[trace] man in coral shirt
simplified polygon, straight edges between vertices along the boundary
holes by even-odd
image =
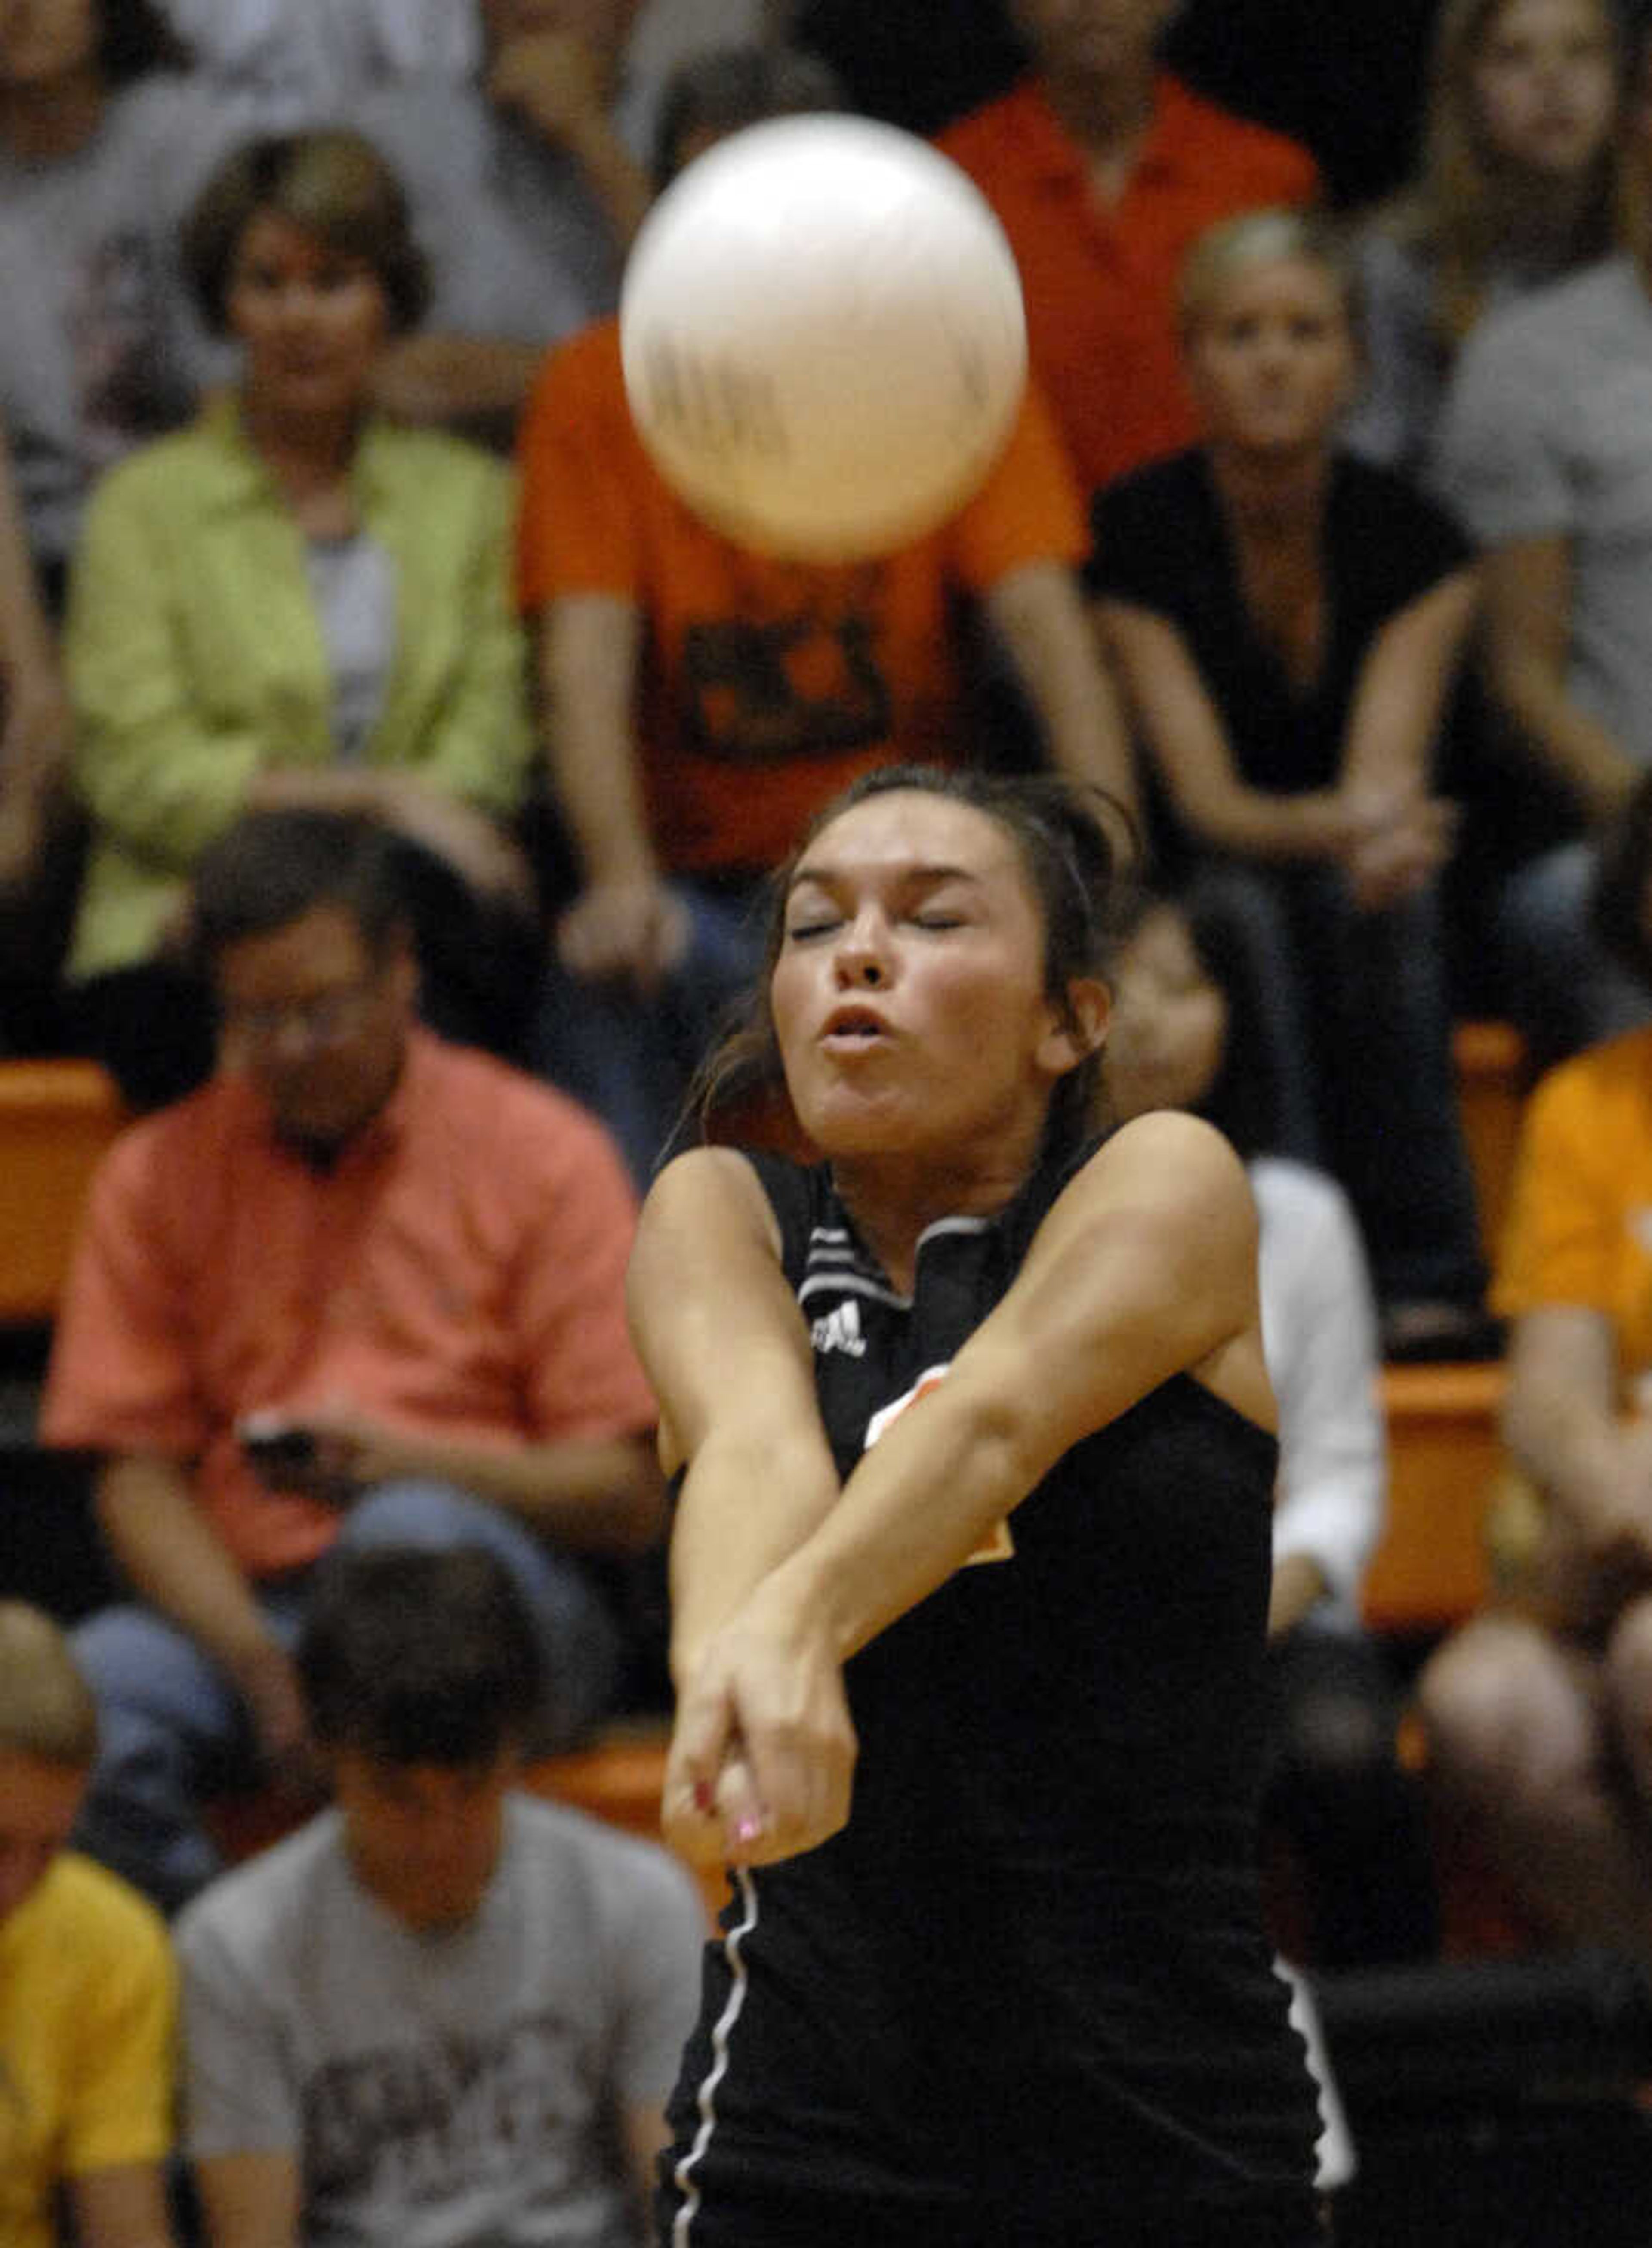
[[[42,1424],[47,1441],[99,1453],[98,1517],[117,1563],[145,1605],[106,1609],[81,1629],[76,1652],[100,1704],[100,1749],[79,1832],[84,1847],[170,1909],[211,1877],[217,1861],[195,1813],[200,1797],[251,1769],[301,1769],[304,1729],[289,1652],[317,1563],[334,1543],[487,1544],[509,1568],[539,1625],[556,1697],[543,1737],[565,1739],[604,1710],[615,1683],[618,1635],[590,1563],[639,1550],[660,1526],[652,1397],[628,1344],[621,1293],[635,1206],[618,1158],[598,1126],[565,1100],[477,1052],[449,1046],[414,1026],[416,976],[390,838],[371,822],[317,811],[251,814],[203,860],[195,886],[196,937],[217,998],[225,1064],[207,1087],[125,1134],[99,1168],[58,1326]]]
[[[1205,102],[1157,65],[1157,40],[1177,9],[1177,0],[1014,0],[1013,15],[1035,59],[1033,75],[943,131],[937,144],[971,175],[998,211],[1021,269],[1034,371],[1045,389],[1085,490],[1194,441],[1198,428],[1179,362],[1174,303],[1184,251],[1208,224],[1250,207],[1314,202],[1321,184],[1313,159],[1294,142]]]

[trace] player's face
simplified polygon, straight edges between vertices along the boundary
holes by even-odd
[[[1220,1066],[1228,1025],[1225,996],[1205,972],[1180,912],[1168,906],[1152,911],[1116,958],[1109,979],[1113,1002],[1104,1076],[1112,1112],[1121,1122],[1151,1109],[1197,1107],[1209,1092]]]
[[[1510,0],[1489,22],[1470,76],[1474,106],[1487,154],[1534,173],[1562,177],[1582,172],[1601,153],[1612,128],[1615,106],[1615,81],[1612,44],[1607,20],[1597,0]]]
[[[350,1860],[358,1879],[386,1910],[413,1929],[433,1931],[460,1925],[475,1912],[498,1861],[505,1796],[519,1768],[514,1749],[480,1765],[401,1764],[377,1760],[357,1751],[339,1750],[330,1758],[330,1770]]]
[[[368,945],[352,915],[341,907],[318,906],[276,930],[226,945],[214,970],[226,1064],[251,1079],[267,1102],[278,1134],[298,1144],[329,1148],[343,1144],[383,1108],[400,1075],[416,997],[416,972],[406,946],[399,943],[379,955]]]
[[[793,1103],[805,1131],[830,1156],[919,1155],[966,1168],[1002,1148],[1035,1143],[1055,1078],[1081,1058],[1044,989],[1043,922],[1014,839],[996,820],[969,805],[915,790],[870,798],[835,819],[808,847],[788,891],[782,943],[771,981],[772,1013]]]
[[[1240,270],[1220,285],[1196,323],[1187,346],[1189,375],[1209,439],[1265,454],[1295,453],[1326,442],[1351,391],[1355,372],[1355,353],[1345,305],[1334,276],[1312,260],[1280,257]]]
[[[87,69],[95,57],[101,17],[96,0],[0,0],[0,84],[11,87],[45,86]]]
[[[0,1750],[0,1925],[23,1903],[68,1841],[85,1787],[86,1772],[11,1751]]]
[[[390,326],[389,302],[383,281],[366,260],[342,254],[284,218],[268,211],[256,214],[241,236],[229,278],[225,307],[230,331],[243,346],[248,395],[259,406],[297,416],[347,415],[358,409],[366,394]]]

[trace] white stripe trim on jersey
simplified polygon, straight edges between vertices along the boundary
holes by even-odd
[[[979,1234],[986,1230],[996,1220],[992,1217],[968,1215],[952,1215],[932,1222],[923,1230],[918,1238],[916,1248],[920,1251],[925,1242],[934,1237],[951,1233]]]
[[[907,1312],[912,1308],[912,1297],[898,1293],[883,1284],[851,1272],[817,1272],[806,1277],[796,1290],[796,1300],[800,1306],[814,1295],[827,1292],[858,1295]]]
[[[757,1888],[749,1868],[733,1868],[741,1902],[741,1916],[724,1937],[724,1950],[732,1980],[724,2008],[711,2032],[712,2065],[695,2095],[700,2121],[691,2148],[674,2168],[673,2181],[682,2198],[672,2219],[672,2248],[688,2248],[692,2226],[702,2197],[693,2173],[704,2158],[716,2127],[715,2095],[729,2065],[729,2039],[744,2005],[748,1984],[742,1956],[743,1941],[754,1930],[758,1917]]]

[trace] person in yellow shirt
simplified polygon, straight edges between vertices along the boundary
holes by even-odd
[[[1652,1025],[1642,1025],[1572,1057],[1542,1079],[1530,1100],[1492,1305],[1511,1323],[1502,1432],[1512,1465],[1488,1525],[1502,1596],[1433,1654],[1418,1683],[1434,1783],[1539,1929],[1567,1943],[1607,1945],[1652,1969]],[[1652,775],[1640,784],[1602,853],[1593,907],[1595,932],[1617,961],[1652,990]]]
[[[65,1847],[97,1744],[95,1706],[55,1623],[32,1607],[0,1600],[0,2248],[52,2248],[54,2195],[64,2189],[81,2248],[171,2248],[174,2238],[162,2167],[173,2141],[176,1987],[171,1950],[161,1920],[124,1881]]]

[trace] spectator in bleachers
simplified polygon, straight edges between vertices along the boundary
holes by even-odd
[[[1504,1484],[1490,1524],[1504,1596],[1450,1639],[1423,1671],[1419,1689],[1434,1780],[1451,1812],[1471,1825],[1498,1876],[1542,1929],[1560,1940],[1616,1947],[1652,1969],[1652,1027],[1643,1025],[1559,1066],[1529,1100],[1493,1300],[1512,1322],[1502,1432],[1517,1474]],[[1652,989],[1652,779],[1642,780],[1606,848],[1592,901],[1600,937],[1644,988]]]
[[[546,1737],[573,1738],[610,1707],[618,1683],[625,1568],[660,1527],[651,1398],[627,1340],[621,1292],[634,1198],[601,1128],[562,1097],[484,1055],[452,1047],[415,1025],[416,968],[393,843],[377,822],[311,809],[251,815],[208,852],[195,884],[195,939],[218,1004],[223,1066],[204,1090],[130,1129],[99,1168],[57,1326],[41,1424],[45,1441],[99,1454],[98,1518],[113,1556],[142,1604],[106,1609],[81,1629],[79,1652],[99,1699],[104,1734],[81,1829],[88,1849],[173,1906],[208,1879],[217,1861],[196,1815],[202,1794],[256,1771],[290,1772],[304,1731],[289,1651],[317,1560],[337,1541],[490,1545],[532,1601],[557,1688]]]
[[[485,10],[473,0],[160,0],[200,67],[222,86],[250,95],[265,130],[354,115],[358,96],[387,79],[413,79],[463,86],[483,70],[486,40]],[[539,0],[532,13],[536,24],[589,41],[604,54],[617,43],[620,58],[611,116],[623,144],[640,161],[652,145],[655,108],[662,82],[678,61],[706,46],[761,35],[775,13],[775,0]]]
[[[448,425],[508,444],[546,347],[614,305],[624,252],[649,200],[645,175],[621,138],[613,109],[638,0],[474,0],[483,36],[481,73],[470,83],[433,77],[385,83],[362,99],[352,120],[382,147],[408,186],[420,236],[431,258],[433,289],[429,325],[388,353],[377,378],[379,398],[402,419]]]
[[[98,473],[126,452],[187,417],[201,369],[201,342],[176,267],[175,223],[233,128],[233,119],[181,69],[186,58],[148,0],[33,0],[0,9],[0,408],[31,593],[55,630],[85,497]],[[80,873],[85,830],[63,782],[64,733],[49,641],[33,629],[4,648],[6,716],[0,747],[0,1049],[48,1049],[62,1041],[58,981]]]
[[[1179,899],[1146,900],[1131,918],[1109,976],[1113,1001],[1103,1073],[1109,1118],[1121,1123],[1150,1108],[1188,1107],[1218,1123],[1246,1159],[1260,1222],[1259,1277],[1265,1351],[1278,1404],[1281,1450],[1273,1522],[1265,1823],[1287,1839],[1306,1890],[1307,1961],[1320,1968],[1370,1967],[1430,1955],[1437,1943],[1437,1913],[1428,1840],[1415,1790],[1396,1758],[1396,1696],[1381,1653],[1360,1623],[1361,1586],[1385,1519],[1388,1461],[1378,1382],[1378,1330],[1369,1271],[1354,1214],[1333,1179],[1271,1150],[1266,1006],[1242,923],[1227,912],[1219,887],[1197,883]]]
[[[1367,222],[1360,243],[1366,352],[1362,392],[1344,426],[1344,442],[1364,458],[1412,473],[1423,469],[1451,365],[1481,316],[1608,254],[1619,227],[1615,128],[1621,94],[1621,35],[1610,0],[1445,0],[1435,29],[1423,169],[1415,182]]]
[[[187,2059],[187,2130],[211,2248],[297,2248],[298,2242],[348,2238],[368,2248],[558,2242],[569,2248],[643,2248],[652,2160],[664,2142],[663,2107],[695,2008],[706,1916],[696,1886],[663,1849],[522,1792],[517,1785],[537,1698],[536,1638],[509,1578],[488,1553],[400,1550],[346,1555],[327,1570],[305,1621],[296,1661],[310,1727],[331,1781],[335,1805],[277,1847],[216,1882],[180,1920]]]
[[[10,449],[0,425],[0,893],[5,893],[27,876],[38,856],[52,792],[64,778],[67,764],[69,711],[51,625],[40,600],[14,479]]]
[[[20,1601],[0,1601],[0,2236],[10,2248],[44,2248],[70,2237],[82,2248],[170,2248],[174,2237],[162,2169],[174,2139],[175,1972],[166,1933],[153,1909],[116,1877],[66,1847],[96,1749],[97,1717],[92,1697],[53,1621]]]
[[[1196,414],[1178,350],[1174,294],[1184,255],[1198,233],[1223,216],[1256,206],[1311,202],[1320,188],[1314,161],[1297,145],[1204,101],[1159,65],[1158,44],[1178,0],[1014,0],[1012,13],[1034,58],[1030,76],[939,134],[938,145],[976,180],[1003,222],[1022,272],[1033,369],[1046,390],[1085,490],[1192,441]]]
[[[49,610],[58,611],[85,496],[96,474],[126,450],[187,418],[198,369],[174,247],[178,220],[234,128],[233,115],[179,68],[185,59],[148,0],[34,0],[0,10],[0,415],[9,433],[27,535]]]
[[[1028,66],[1024,45],[1012,25],[1005,0],[886,0],[874,10],[859,0],[782,0],[789,38],[829,63],[856,108],[916,133],[930,136],[1007,89]]]
[[[41,602],[3,429],[0,426],[0,1052],[26,1052],[51,1047],[58,1033],[56,977],[73,892],[73,812],[67,789],[69,716],[53,630]],[[58,873],[67,844],[70,863]]]
[[[1512,734],[1498,780],[1511,799],[1539,794],[1546,822],[1540,846],[1494,893],[1483,932],[1501,1003],[1542,1058],[1554,1059],[1644,1018],[1646,997],[1592,942],[1587,906],[1598,830],[1620,809],[1652,759],[1652,227],[1647,209],[1652,161],[1652,45],[1643,25],[1628,70],[1621,162],[1630,216],[1626,246],[1610,257],[1482,320],[1464,345],[1439,424],[1431,479],[1483,546],[1486,681]]]
[[[1194,864],[1221,862],[1266,950],[1282,1073],[1280,1146],[1333,1172],[1351,1196],[1365,1232],[1390,1354],[1451,1354],[1485,1345],[1477,1200],[1456,1107],[1450,1007],[1437,877],[1451,846],[1451,816],[1433,787],[1437,732],[1475,605],[1468,543],[1443,511],[1394,476],[1339,453],[1334,434],[1357,367],[1350,271],[1335,239],[1312,215],[1279,210],[1226,220],[1198,241],[1184,274],[1181,327],[1205,442],[1102,490],[1093,509],[1092,586],[1160,785],[1159,862],[1172,879]]]
[[[755,971],[759,936],[748,909],[758,878],[783,858],[809,814],[859,771],[911,756],[958,759],[969,747],[970,719],[956,612],[962,601],[1000,642],[1056,766],[1131,799],[1129,756],[1110,685],[1094,653],[1074,573],[1085,547],[1082,513],[1051,419],[1032,393],[1005,454],[980,492],[937,532],[878,561],[833,566],[783,563],[737,545],[700,521],[663,481],[637,439],[624,393],[617,322],[589,327],[550,360],[524,423],[518,589],[536,632],[550,765],[579,860],[583,884],[556,929],[561,979],[547,1008],[546,1068],[592,1102],[614,1128],[640,1178],[651,1172],[711,1025]],[[661,107],[660,184],[717,137],[765,116],[834,106],[834,85],[812,58],[748,47],[697,57],[668,86]]]
[[[216,84],[249,97],[263,130],[294,129],[345,114],[361,92],[382,77],[413,73],[462,79],[474,68],[478,45],[474,12],[462,0],[157,0],[200,69]]]
[[[201,1073],[200,1043],[164,954],[194,864],[206,844],[245,810],[309,804],[371,811],[402,836],[435,903],[419,920],[431,1003],[453,1034],[508,1051],[526,958],[537,956],[531,881],[507,830],[522,800],[531,754],[522,636],[509,607],[509,479],[497,461],[445,435],[406,429],[370,409],[386,343],[418,323],[427,286],[400,186],[372,145],[352,133],[328,132],[256,140],[237,149],[208,182],[185,228],[186,261],[205,317],[241,346],[239,385],[210,399],[199,422],[112,470],[94,498],[76,563],[65,641],[77,784],[92,820],[87,866],[68,963],[79,1036],[145,1104],[177,1094]],[[160,1051],[174,1009],[177,1056]]]

